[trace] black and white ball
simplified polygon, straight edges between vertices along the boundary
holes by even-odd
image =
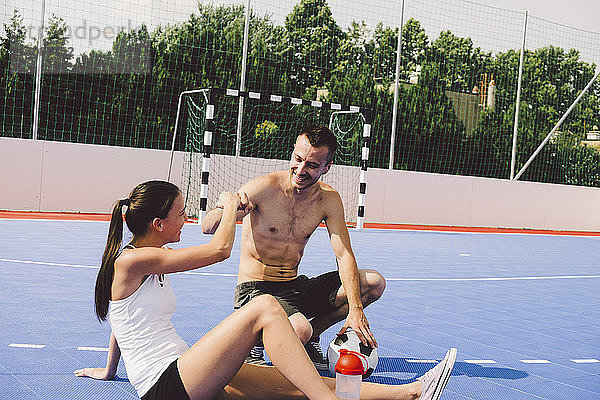
[[[377,349],[362,344],[356,333],[349,328],[345,333],[336,337],[329,345],[327,353],[329,365],[329,371],[333,374],[335,374],[335,366],[339,358],[339,353],[341,349],[345,349],[363,354],[366,357],[362,358],[365,372],[363,375],[363,380],[369,377],[375,369],[378,363]]]

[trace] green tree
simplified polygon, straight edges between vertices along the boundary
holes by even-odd
[[[516,172],[523,166],[592,77],[596,66],[580,61],[578,52],[549,46],[525,53],[523,88],[520,107],[516,160]],[[484,176],[508,178],[510,174],[516,91],[516,76],[519,59],[519,52],[511,50],[496,55],[492,67],[497,83],[497,99],[496,108],[483,114],[472,138],[479,159],[484,161],[478,167],[473,167],[472,173]],[[581,147],[580,142],[585,137],[584,126],[592,125],[593,118],[600,113],[599,102],[597,98],[599,84],[593,84],[591,95],[585,96],[557,133],[547,144],[520,179],[567,184],[590,184],[594,179],[583,178],[583,170],[595,177],[594,164],[573,166],[571,162],[590,163],[594,159],[591,154],[596,150]]]
[[[43,73],[53,73],[57,74],[66,72],[70,69],[72,60],[74,56],[72,50],[67,45],[69,39],[67,35],[67,28],[66,24],[62,18],[52,15],[49,20],[48,27],[44,30],[43,47]]]
[[[371,48],[367,49],[370,53],[364,57],[372,58],[373,70],[373,77],[377,83],[386,86],[395,81],[396,54],[398,29],[385,26],[380,22],[376,27],[373,34],[373,39],[371,42]]]
[[[461,38],[454,35],[449,31],[443,31],[426,52],[425,57],[428,63],[438,63],[440,71],[440,77],[447,88],[456,91],[463,91],[470,92],[474,85],[478,84],[481,74],[487,72],[491,62],[491,54],[483,52],[480,48],[476,48],[470,38]]]
[[[3,136],[27,137],[31,134],[32,118],[31,112],[33,104],[33,94],[36,48],[32,45],[27,43],[27,32],[20,14],[16,9],[9,21],[3,25],[4,32],[0,36],[0,125]]]
[[[406,22],[402,29],[401,67],[401,73],[400,77],[401,81],[407,81],[410,73],[416,71],[418,66],[424,63],[426,52],[429,47],[429,41],[424,29],[421,26],[419,21],[412,18]]]
[[[269,16],[259,17],[252,12],[250,22],[249,51],[247,67],[247,89],[264,93],[271,93],[286,94],[291,93],[288,89],[290,83],[290,70],[286,58],[286,51],[287,47],[286,38],[287,33],[284,27],[275,24]]]
[[[124,132],[119,129],[118,121],[122,114],[114,101],[122,87],[122,75],[118,73],[115,61],[112,52],[106,51],[91,50],[90,52],[79,55],[75,61],[70,76],[74,86],[77,99],[74,103],[75,122],[73,123],[78,132],[78,140],[87,143],[122,145]]]
[[[151,103],[155,114],[154,120],[160,127],[160,131],[166,141],[164,145],[169,146],[168,140],[173,131],[176,117],[178,96],[184,90],[218,87],[230,88],[239,86],[239,78],[244,20],[244,9],[240,6],[211,6],[198,4],[198,13],[192,14],[187,21],[177,24],[158,28],[152,35],[155,56],[152,71]],[[217,135],[213,144],[217,148],[231,148],[231,140],[221,135]],[[184,135],[179,134],[178,148],[184,148]],[[185,126],[182,126],[180,132],[185,132]],[[216,111],[221,113],[221,107]]]
[[[394,164],[395,168],[429,172],[462,174],[466,160],[462,157],[465,138],[463,125],[457,118],[451,103],[447,96],[442,73],[438,63],[424,63],[418,84],[405,87],[401,91],[398,128]]]
[[[338,48],[344,37],[343,33],[332,16],[331,11],[325,0],[301,0],[286,18],[285,25],[287,32],[287,46],[286,53],[289,66],[290,94],[301,95],[305,93],[307,89],[313,86],[323,87],[331,76],[331,72],[337,65],[336,57]]]
[[[68,46],[67,26],[62,18],[52,15],[49,20],[48,26],[44,31],[42,61],[42,82],[39,121],[39,130],[38,135],[39,139],[66,141],[72,141],[77,137],[77,133],[73,127],[76,104],[76,89],[73,82],[71,72],[72,65],[71,61],[73,57],[72,50]]]
[[[595,66],[584,62],[579,59],[579,52],[573,49],[567,51],[553,46],[548,46],[526,54],[526,62],[524,66],[524,86],[522,96],[523,100],[529,104],[540,113],[536,129],[548,133],[555,124],[574,101],[580,92],[594,75]],[[593,94],[600,86],[598,81],[592,89],[592,96],[584,97],[571,116],[560,130],[576,132],[583,138],[583,119],[587,116],[579,111],[587,107],[593,108],[594,98]]]
[[[23,18],[17,10],[14,10],[13,14],[8,24],[3,24],[4,34],[0,36],[0,59],[2,70],[13,74],[24,73],[34,74],[35,66],[36,48],[32,45],[26,42],[27,36],[27,32],[23,22]]]
[[[383,35],[374,37],[364,22],[353,22],[346,31],[337,53],[337,62],[327,86],[328,92],[327,100],[347,104],[359,106],[373,111],[371,116],[373,128],[370,141],[371,153],[370,161],[372,166],[380,166],[386,162],[386,150],[381,151],[389,142],[389,124],[392,98],[388,90],[380,83],[382,79],[376,79],[377,68],[381,66],[381,58],[371,56],[376,52],[378,45],[377,40],[381,40]],[[362,132],[355,132],[356,137],[348,141],[347,145],[351,147],[344,152],[351,153]],[[385,32],[386,28],[378,27],[379,32]]]

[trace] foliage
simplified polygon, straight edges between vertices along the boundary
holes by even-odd
[[[35,68],[35,62],[37,49],[26,41],[26,32],[21,15],[15,10],[8,24],[3,24],[4,32],[0,37],[0,110],[0,124],[3,136],[30,137],[33,117],[30,112],[25,112],[33,109],[33,101],[34,85],[33,72]]]
[[[431,42],[418,20],[409,19],[402,28],[401,62],[399,70],[400,86],[394,88],[398,29],[381,24],[371,27],[358,19],[342,30],[334,19],[326,0],[300,0],[281,25],[267,15],[250,14],[250,30],[246,88],[253,91],[316,99],[317,90],[327,88],[326,101],[356,105],[372,111],[371,153],[370,166],[388,168],[394,91],[398,92],[398,115],[394,148],[393,168],[433,172],[483,176],[507,179],[510,175],[519,53],[517,49],[493,54],[479,49],[471,38],[459,37],[447,30]],[[146,26],[117,35],[110,51],[91,50],[75,57],[70,50],[64,20],[52,15],[43,39],[43,67],[40,116],[40,137],[45,139],[166,149],[170,147],[176,116],[178,98],[181,91],[211,87],[239,88],[244,18],[243,6],[199,5],[196,12],[183,22],[150,29]],[[577,51],[551,46],[525,52],[515,168],[520,169],[593,76],[596,66],[582,61]],[[591,125],[600,125],[600,83],[595,83],[521,178],[546,182],[600,186],[600,152],[580,144]],[[0,123],[4,136],[31,137],[37,44],[28,43],[22,17],[16,10],[0,35]],[[291,132],[320,116],[293,109],[294,124],[263,117],[276,113],[267,106],[244,111],[243,139],[245,156],[274,156],[265,146],[280,145],[277,156],[287,156]],[[448,99],[451,92],[476,100],[470,92],[481,83],[483,73],[493,78],[496,86],[495,108],[477,108],[476,127],[467,134],[456,105]],[[232,155],[234,138],[222,132],[215,139],[216,150]],[[228,111],[218,110],[218,117],[235,125],[237,106],[232,99]],[[353,136],[343,151],[355,152],[358,138]],[[176,147],[181,150],[185,143],[181,136]]]
[[[293,9],[291,13],[286,17],[285,26],[287,33],[285,37],[287,46],[286,53],[290,71],[290,92],[294,94],[303,94],[304,89],[316,86],[323,86],[329,79],[332,71],[337,64],[337,50],[344,38],[342,31],[333,18],[330,10],[325,0],[301,0]]]
[[[265,121],[257,125],[254,131],[255,138],[260,140],[265,141],[271,140],[277,136],[279,130],[277,125],[273,122],[266,119]]]

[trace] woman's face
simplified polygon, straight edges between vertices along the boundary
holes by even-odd
[[[183,198],[181,194],[179,194],[174,201],[171,208],[168,213],[166,218],[162,218],[161,221],[163,225],[163,233],[166,243],[177,242],[180,240],[181,230],[186,220],[187,222],[187,216],[185,212],[185,206]]]

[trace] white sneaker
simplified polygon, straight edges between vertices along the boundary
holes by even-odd
[[[421,383],[422,389],[422,393],[418,400],[438,400],[440,397],[449,379],[456,359],[457,352],[457,348],[451,348],[446,354],[443,360],[434,367],[428,371],[421,377],[417,378]]]

